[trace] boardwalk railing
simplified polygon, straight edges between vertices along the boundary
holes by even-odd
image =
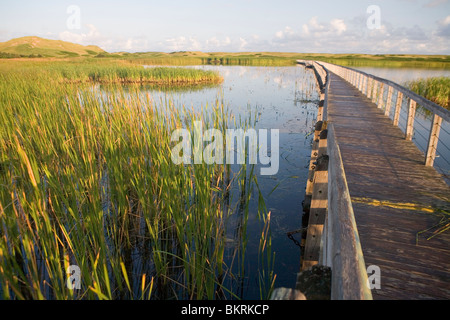
[[[368,283],[368,277],[358,233],[338,142],[334,132],[334,124],[327,121],[328,92],[330,84],[328,70],[315,61],[303,61],[304,66],[313,67],[321,93],[321,101],[319,105],[318,120],[316,127],[315,142],[313,146],[311,163],[317,167],[310,167],[310,175],[307,182],[313,184],[308,191],[308,184],[306,197],[311,196],[307,233],[302,268],[306,269],[315,264],[322,264],[332,268],[331,299],[338,300],[371,300],[372,296]],[[319,161],[325,157],[328,172],[324,173],[324,161]],[[328,198],[324,206],[323,198]],[[317,132],[320,127],[323,132]],[[324,188],[324,179],[327,184]],[[326,210],[322,210],[325,205]]]
[[[432,114],[431,129],[430,127],[424,162],[425,166],[433,166],[436,158],[436,153],[438,146],[440,133],[443,120],[450,124],[450,111],[436,104],[400,85],[391,81],[357,70],[324,62],[319,62],[323,67],[343,78],[354,86],[376,104],[380,109],[384,109],[385,115],[389,116],[393,107],[395,108],[393,118],[393,124],[399,126],[401,108],[404,100],[408,103],[405,136],[406,140],[412,140],[414,131],[416,110],[418,105],[420,105]],[[445,159],[447,163],[450,163],[450,159]]]

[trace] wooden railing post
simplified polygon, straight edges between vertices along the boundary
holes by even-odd
[[[382,109],[383,105],[384,95],[384,83],[380,82],[379,85],[380,83],[379,92],[378,102],[377,105],[378,103],[378,108]]]
[[[368,93],[368,84],[369,80],[367,76],[365,75],[364,74],[363,91],[364,89],[363,93],[366,97]]]
[[[425,164],[427,166],[433,166],[436,155],[437,147],[439,139],[439,135],[442,122],[442,118],[438,115],[434,114],[431,127],[429,139],[428,138],[428,143]]]
[[[373,80],[373,87],[372,96],[371,101],[372,99],[372,103],[376,103],[377,96],[378,92],[379,82],[375,80]]]
[[[408,140],[412,140],[414,128],[414,123],[416,111],[416,108],[417,104],[415,100],[409,99],[409,105],[407,123],[406,130],[406,134],[405,139]]]
[[[394,126],[398,126],[399,124],[400,113],[402,105],[403,99],[403,93],[399,91],[397,91],[397,95],[396,108],[395,110],[393,122]]]
[[[371,99],[372,98],[373,84],[373,80],[370,76],[368,79],[368,83],[367,94],[366,93],[367,98]]]
[[[311,157],[309,167],[308,178],[306,186],[305,194],[304,207],[304,211],[309,212],[313,190],[314,179],[314,175],[316,166],[315,162],[319,156],[319,152],[322,153],[325,151],[323,149],[319,150],[319,141],[320,133],[322,130],[323,123],[322,119],[318,119],[318,121],[315,126],[314,137],[311,154]]]
[[[388,116],[390,115],[390,113],[392,102],[393,88],[390,86],[388,86],[388,94],[387,98],[385,111],[385,115]]]

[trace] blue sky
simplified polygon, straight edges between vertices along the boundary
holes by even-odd
[[[124,51],[159,51],[168,52],[185,50],[210,52],[225,51],[268,51],[336,53],[380,53],[450,54],[450,0],[322,0],[318,1],[288,0],[239,0],[145,1],[141,0],[115,1],[19,1],[1,0],[0,5],[0,42],[18,37],[33,35],[51,39],[65,40],[86,45],[95,44],[109,52]],[[74,5],[77,11],[67,10]]]

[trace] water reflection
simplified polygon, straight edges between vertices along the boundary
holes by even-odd
[[[150,94],[155,102],[171,99],[175,107],[187,106],[199,110],[203,107],[215,105],[216,100],[220,99],[236,119],[245,118],[250,114],[255,115],[256,119],[255,129],[280,129],[280,164],[278,174],[271,176],[258,176],[258,183],[268,209],[271,213],[272,250],[276,253],[274,270],[276,277],[275,287],[285,286],[290,287],[295,285],[296,275],[300,267],[300,248],[287,237],[286,233],[301,228],[302,206],[306,184],[312,136],[309,135],[315,124],[319,97],[316,91],[314,74],[309,70],[299,67],[254,67],[232,66],[195,66],[195,68],[218,71],[224,78],[224,82],[218,86],[172,89],[167,91],[163,88],[141,87],[143,93]],[[258,276],[258,250],[261,233],[261,223],[256,216],[258,203],[257,195],[255,190],[250,204],[247,231],[247,246],[244,264],[247,275],[242,284],[242,299],[259,299]],[[259,174],[258,164],[254,170]]]
[[[362,71],[397,83],[401,85],[405,84],[406,82],[423,78],[438,77],[450,77],[450,70],[440,69],[432,69],[410,68],[388,68],[366,67],[357,67],[353,69]]]

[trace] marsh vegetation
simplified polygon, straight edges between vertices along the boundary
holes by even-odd
[[[114,87],[100,92],[90,81],[92,66],[60,63],[1,63],[0,68],[0,255],[0,296],[7,299],[239,299],[245,272],[246,230],[249,213],[249,197],[259,190],[253,166],[242,165],[238,170],[219,164],[175,165],[171,160],[171,131],[180,127],[190,129],[195,120],[203,121],[206,127],[221,129],[236,126],[245,127],[252,124],[252,117],[236,120],[220,100],[200,111],[175,106],[171,99],[155,101],[136,87]],[[260,196],[256,215],[261,223],[258,266],[260,298],[268,298],[275,278],[271,268],[273,263],[270,235],[270,216]],[[127,70],[126,79],[134,79],[137,68],[115,69],[107,66],[96,66],[102,73],[99,79],[124,79],[121,70]],[[80,267],[81,290],[68,289],[66,272],[71,264]],[[210,74],[206,71],[169,69],[164,76],[170,79],[175,75]],[[160,69],[146,71],[152,74]]]
[[[407,82],[406,85],[409,89],[426,98],[445,108],[450,109],[450,77],[430,77],[432,78],[419,79]]]

